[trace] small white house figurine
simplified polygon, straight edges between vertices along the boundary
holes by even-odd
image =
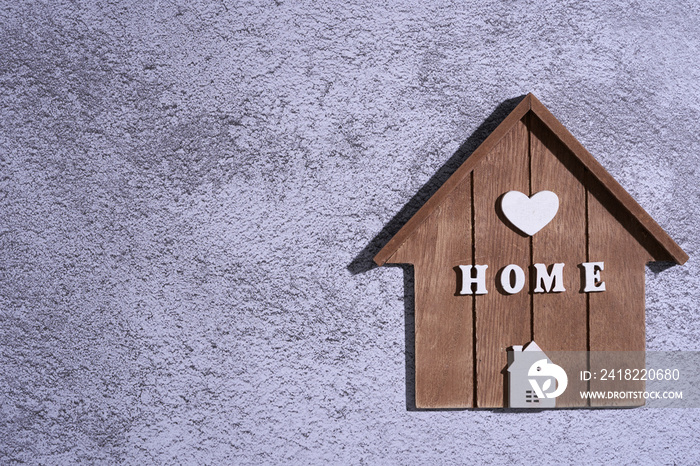
[[[509,408],[554,408],[556,404],[556,397],[563,393],[566,388],[568,380],[566,373],[562,368],[552,363],[546,355],[534,341],[524,346],[515,345],[508,350],[508,366]]]

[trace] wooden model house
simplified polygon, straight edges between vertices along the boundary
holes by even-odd
[[[416,404],[418,408],[501,407],[508,404],[504,383],[508,348],[535,340],[544,351],[645,351],[645,265],[651,261],[685,262],[688,256],[538,100],[530,93],[402,228],[373,259],[380,266],[388,263],[413,264],[415,276],[415,348]],[[587,406],[587,402],[576,397],[578,389],[595,389],[595,381],[570,380],[571,394],[556,406]],[[527,205],[541,191],[557,194],[545,204],[544,220],[536,206]],[[514,198],[515,204],[505,205],[507,193],[519,194],[525,201]],[[534,234],[525,224],[536,223]]]

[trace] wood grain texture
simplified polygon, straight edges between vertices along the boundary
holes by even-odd
[[[413,263],[415,275],[415,357],[416,407],[421,408],[464,408],[473,406],[473,297],[457,295],[457,275],[455,269],[460,264],[472,264],[471,217],[471,181],[468,177],[448,195],[433,213],[399,249],[389,261],[399,263]]]
[[[526,292],[509,295],[496,288],[495,283],[498,270],[511,263],[521,266],[525,271],[530,261],[530,239],[507,225],[499,214],[498,202],[501,195],[511,190],[529,193],[529,165],[528,130],[524,121],[520,119],[494,149],[485,156],[474,170],[474,222],[475,264],[488,264],[487,275],[488,294],[475,297],[477,369],[477,406],[488,408],[503,407],[505,402],[504,377],[507,360],[507,348],[513,345],[521,345],[530,341],[530,298]]]
[[[605,267],[600,275],[606,286],[605,292],[589,293],[589,342],[591,354],[591,368],[623,369],[628,368],[644,368],[643,356],[645,349],[645,265],[651,258],[650,253],[635,240],[634,229],[639,227],[611,194],[598,183],[591,181],[588,185],[588,231],[589,237],[588,254],[591,261],[604,261]],[[590,380],[591,390],[644,390],[644,383],[640,381],[622,382],[618,379],[614,381]],[[591,400],[591,406],[635,406],[644,404],[642,400],[606,400]],[[604,352],[637,352],[629,353],[605,354]]]
[[[531,185],[533,194],[543,190],[550,190],[558,195],[560,203],[558,212],[552,222],[532,237],[532,251],[533,263],[542,263],[549,265],[556,263],[564,263],[564,293],[532,293],[533,337],[537,344],[547,352],[558,351],[559,359],[552,361],[561,366],[570,374],[586,368],[587,332],[587,302],[580,285],[580,271],[576,265],[586,261],[586,190],[583,184],[584,168],[571,152],[535,115],[530,114]],[[585,406],[588,402],[580,397],[579,391],[587,389],[587,382],[572,377],[569,381],[569,388],[556,401],[557,407]],[[578,353],[561,353],[561,351],[574,351]]]

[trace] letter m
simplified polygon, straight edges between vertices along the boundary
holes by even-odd
[[[551,292],[562,292],[566,291],[563,285],[563,271],[564,263],[555,263],[550,267],[551,273],[548,272],[545,264],[539,263],[534,264],[536,272],[536,287],[533,291],[536,293]]]

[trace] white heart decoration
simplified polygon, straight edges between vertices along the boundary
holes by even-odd
[[[535,194],[530,197],[518,191],[509,191],[502,197],[501,204],[501,209],[506,218],[518,229],[527,235],[532,236],[546,226],[555,217],[559,207],[559,201],[558,197],[554,192],[548,191],[541,191]]]

